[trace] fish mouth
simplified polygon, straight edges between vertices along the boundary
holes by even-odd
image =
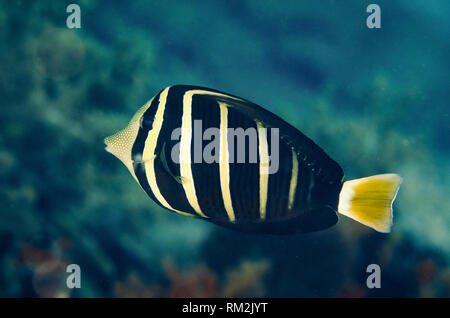
[[[105,137],[103,141],[104,141],[104,147],[107,152],[112,153],[111,150],[111,145],[114,135],[110,135],[112,136]]]

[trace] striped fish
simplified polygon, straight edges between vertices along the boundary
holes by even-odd
[[[252,102],[217,90],[197,86],[177,85],[162,90],[136,113],[126,128],[105,139],[106,150],[121,160],[145,192],[160,206],[175,213],[200,218],[224,227],[247,232],[281,234],[322,230],[334,225],[338,220],[336,211],[380,232],[389,232],[392,224],[392,205],[402,180],[397,174],[385,174],[344,182],[342,168],[310,139],[279,117]],[[236,140],[230,137],[230,129],[244,133],[244,139]],[[205,160],[204,155],[208,149],[216,160]],[[208,128],[215,128],[216,134],[207,134]],[[277,166],[276,171],[269,171],[271,163]]]

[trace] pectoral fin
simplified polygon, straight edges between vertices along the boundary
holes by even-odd
[[[166,153],[165,149],[166,143],[164,142],[161,149],[160,156],[160,160],[162,164],[162,166],[167,173],[179,183],[182,184],[186,182],[185,178],[178,174],[180,173],[175,173],[171,170],[167,161]]]

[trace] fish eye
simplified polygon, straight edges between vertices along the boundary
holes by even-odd
[[[146,129],[151,129],[153,125],[154,120],[153,116],[152,118],[144,118],[144,116],[141,117],[140,127]]]

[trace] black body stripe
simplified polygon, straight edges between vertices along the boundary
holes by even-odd
[[[292,216],[292,212],[287,209],[289,197],[289,192],[292,169],[292,153],[290,149],[279,140],[279,151],[278,155],[279,165],[277,172],[269,175],[268,195],[267,206],[267,220],[280,220],[289,216]],[[268,129],[268,134],[269,152],[275,161],[275,159],[272,153],[272,141],[271,134],[274,132]],[[275,163],[271,162],[271,166]]]
[[[219,106],[213,99],[206,99],[201,95],[194,95],[192,105],[192,114],[193,136],[191,146],[192,162],[191,166],[196,192],[198,202],[203,213],[209,217],[221,220],[228,220],[228,216],[225,209],[222,196],[220,181],[219,162],[207,163],[203,162],[203,153],[198,154],[203,163],[195,163],[195,143],[202,142],[201,150],[202,152],[205,145],[213,141],[202,141],[202,136],[198,136],[195,131],[196,120],[200,120],[202,125],[202,133],[210,127],[218,129],[220,126],[220,111]],[[219,140],[214,141],[219,143]]]
[[[245,159],[244,163],[237,163],[237,139],[234,140],[234,149],[230,149],[232,144],[229,145],[229,153],[234,155],[234,162],[229,164],[230,176],[230,191],[234,210],[237,221],[247,222],[252,221],[258,221],[260,217],[259,208],[259,155],[256,146],[256,153],[257,163],[250,163],[250,156],[249,137],[246,137],[245,148]],[[251,127],[256,130],[256,123],[252,120],[247,118],[237,111],[230,107],[228,110],[228,126],[231,128],[241,128],[245,130]]]

